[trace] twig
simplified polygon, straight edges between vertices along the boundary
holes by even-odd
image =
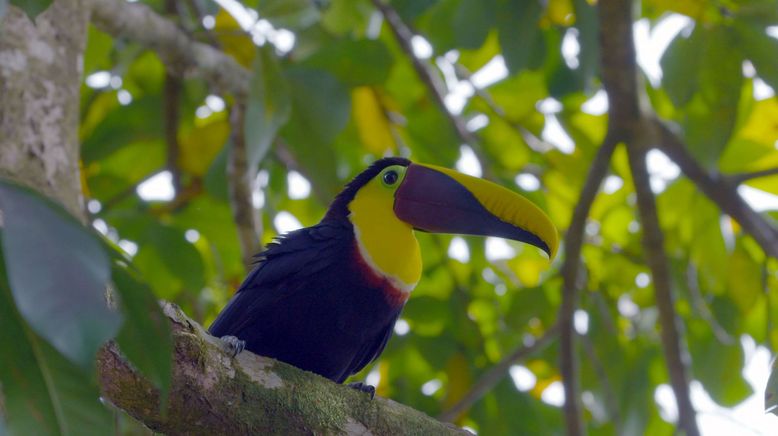
[[[472,74],[463,66],[459,64],[454,64],[455,71],[458,76],[469,83],[473,88],[476,95],[483,99],[487,106],[493,114],[508,124],[512,128],[517,131],[528,146],[534,151],[544,153],[553,148],[553,146],[535,135],[525,127],[513,120],[509,119],[504,110],[497,104],[489,93],[484,89],[477,87],[472,80]]]
[[[448,410],[439,415],[438,419],[445,422],[453,420],[480,399],[496,385],[508,373],[511,366],[544,348],[555,338],[559,331],[559,324],[555,324],[529,346],[522,346],[518,348],[495,365],[482,375],[467,394]]]
[[[125,37],[157,52],[166,65],[173,73],[186,76],[190,75],[202,78],[219,93],[231,93],[238,99],[245,99],[248,94],[251,73],[236,62],[234,58],[208,45],[195,41],[173,23],[160,16],[147,6],[141,3],[132,3],[116,0],[90,0],[92,13],[91,20],[100,29],[116,37]]]
[[[745,182],[753,179],[771,176],[778,175],[778,167],[772,168],[758,171],[743,173],[735,174],[728,176],[730,183],[737,185],[741,184]]]
[[[231,130],[231,138],[227,166],[227,177],[230,203],[238,233],[243,263],[246,268],[250,268],[253,257],[260,250],[259,236],[259,226],[252,200],[252,184],[255,178],[256,168],[249,168],[244,132],[245,109],[242,103],[235,103],[232,108],[230,116]]]
[[[182,83],[180,78],[166,71],[163,89],[164,112],[163,116],[164,124],[164,132],[167,148],[167,154],[166,165],[168,170],[171,174],[173,187],[176,195],[180,193],[182,187],[181,182],[181,173],[178,167],[179,150],[180,148],[178,140],[178,130],[180,115],[180,96],[182,87]],[[165,0],[165,12],[172,14],[177,14],[176,0]]]
[[[747,204],[738,193],[735,186],[730,184],[720,175],[710,174],[690,155],[686,146],[671,130],[658,119],[652,120],[659,133],[659,139],[658,144],[661,150],[680,167],[685,176],[694,182],[702,192],[714,202],[727,214],[736,220],[746,232],[752,236],[766,254],[774,258],[778,258],[778,231],[767,221]]]
[[[607,172],[611,158],[617,142],[612,134],[608,134],[597,153],[591,166],[579,200],[574,210],[570,225],[564,238],[565,259],[561,269],[563,278],[562,303],[559,310],[558,319],[560,326],[560,366],[566,399],[564,407],[568,435],[578,435],[584,432],[580,401],[580,390],[578,378],[578,355],[575,351],[575,334],[573,319],[575,309],[578,304],[579,272],[586,220],[599,188]]]

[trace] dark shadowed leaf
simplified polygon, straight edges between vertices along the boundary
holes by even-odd
[[[539,2],[535,0],[498,0],[497,23],[499,35],[499,40],[509,72],[513,74],[529,67],[532,59],[539,46],[543,41],[543,37],[538,25],[542,10]]]
[[[166,399],[170,386],[172,362],[172,352],[173,346],[170,327],[168,322],[151,290],[134,276],[133,272],[124,266],[114,262],[112,269],[112,279],[121,298],[121,305],[125,318],[125,322],[117,338],[120,347],[123,353],[160,391],[161,398]]]
[[[313,24],[319,19],[320,13],[316,2],[309,0],[260,0],[258,5],[257,10],[262,18],[266,19],[278,27],[297,29],[308,27]]]
[[[684,36],[682,31],[671,43],[661,59],[661,66],[663,71],[662,84],[665,90],[675,105],[679,107],[684,106],[692,97],[698,86],[697,76],[704,48],[703,31],[699,29],[695,29],[690,36]]]
[[[457,46],[466,49],[476,49],[482,46],[488,36],[490,29],[494,26],[496,17],[496,0],[462,0],[459,5],[454,15],[453,26],[456,32],[455,39]]]
[[[121,316],[107,307],[105,299],[106,285],[110,274],[108,260],[97,237],[78,223],[58,206],[30,191],[8,182],[0,182],[0,207],[3,213],[3,247],[10,285],[18,310],[34,330],[72,361],[84,367],[90,367],[99,346],[116,333],[121,322]]]
[[[596,6],[585,0],[574,0],[574,4],[576,19],[576,27],[579,31],[578,38],[580,44],[579,63],[579,68],[584,88],[588,92],[594,88],[594,83],[595,79],[599,73],[600,67],[599,24]]]
[[[737,119],[738,102],[740,98],[743,81],[742,68],[742,59],[731,29],[718,26],[705,32],[705,46],[700,62],[699,72],[697,76],[698,90],[687,107],[686,136],[690,150],[704,165],[711,165],[717,161],[729,140]]]
[[[345,39],[326,45],[303,62],[305,66],[327,70],[338,78],[351,86],[370,85],[382,84],[386,79],[394,61],[392,55],[382,41],[365,39],[355,40]]]
[[[254,60],[253,69],[254,74],[251,80],[250,94],[245,116],[245,136],[248,149],[248,159],[250,167],[256,167],[268,151],[278,131],[288,121],[291,110],[291,104],[289,84],[283,76],[276,56],[271,45],[267,44],[259,48]]]
[[[10,4],[20,8],[32,19],[45,10],[52,4],[52,0],[10,0]]]
[[[0,375],[5,401],[5,415],[9,432],[20,435],[102,435],[111,427],[111,416],[99,400],[99,393],[94,381],[31,331],[16,310],[6,277],[4,264],[0,264],[0,356]]]
[[[738,34],[738,37],[741,42],[740,46],[744,52],[746,57],[751,60],[756,70],[757,74],[761,78],[774,89],[778,89],[778,54],[778,39],[767,34],[764,27],[756,26],[749,23],[742,23],[738,22],[735,28]]]
[[[83,139],[81,156],[85,163],[104,158],[129,143],[137,141],[148,141],[162,136],[162,120],[161,111],[162,105],[160,97],[155,95],[142,98],[134,101],[129,105],[116,107],[96,126],[89,136]]]
[[[303,68],[294,68],[287,71],[287,77],[291,85],[293,102],[293,111],[290,121],[282,130],[283,135],[306,175],[312,179],[314,192],[325,202],[329,201],[336,192],[340,190],[340,183],[335,172],[335,157],[332,152],[332,142],[346,125],[350,114],[350,95],[344,84],[326,71]]]

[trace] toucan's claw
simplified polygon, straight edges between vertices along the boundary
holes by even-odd
[[[245,348],[246,342],[234,336],[228,336],[223,336],[219,339],[223,343],[224,351],[232,358],[233,358],[242,352]]]
[[[348,387],[359,391],[364,392],[369,394],[372,400],[375,396],[376,389],[374,386],[361,382],[348,383]]]

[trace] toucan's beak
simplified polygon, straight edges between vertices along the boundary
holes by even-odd
[[[450,233],[501,237],[527,243],[543,249],[552,260],[558,247],[558,233],[546,214],[526,198],[503,187],[479,178],[466,175],[444,168],[431,165],[409,164],[403,180],[395,194],[394,211],[398,218],[419,230],[437,233]]]

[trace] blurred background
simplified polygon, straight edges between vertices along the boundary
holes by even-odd
[[[679,415],[660,333],[663,327],[649,255],[641,241],[644,233],[627,147],[618,140],[612,153],[599,153],[608,133],[609,100],[602,83],[631,70],[601,62],[611,38],[626,40],[615,22],[601,22],[597,3],[585,0],[393,0],[386,3],[363,0],[140,0],[194,39],[224,52],[252,73],[247,98],[237,99],[204,80],[169,69],[156,54],[129,38],[115,37],[90,26],[85,54],[80,119],[82,184],[92,226],[123,249],[158,298],[177,303],[194,319],[207,327],[249,271],[252,254],[284,232],[317,223],[343,184],[379,157],[397,155],[486,178],[521,193],[546,210],[567,242],[576,231],[583,243],[570,258],[567,244],[552,263],[534,248],[498,239],[419,234],[425,272],[395,327],[395,334],[380,359],[354,378],[375,385],[379,394],[485,435],[561,434],[567,430],[558,322],[561,313],[570,313],[582,423],[590,434],[677,434]],[[771,0],[646,0],[635,4],[625,28],[631,30],[636,52],[625,56],[637,69],[636,89],[644,110],[664,120],[680,140],[689,158],[708,175],[721,178],[774,233],[778,209],[778,4]],[[661,233],[676,324],[696,420],[703,435],[766,435],[778,433],[778,417],[765,413],[765,391],[778,339],[778,263],[725,209],[725,192],[704,192],[680,165],[650,142],[645,160]],[[601,183],[595,179],[593,200],[581,199],[593,163],[599,159],[606,171]],[[582,202],[592,201],[588,211],[573,228],[574,210]],[[569,312],[560,311],[564,295],[574,298]],[[566,281],[564,272],[574,264],[578,272]],[[140,431],[128,421],[122,426],[127,433]]]

